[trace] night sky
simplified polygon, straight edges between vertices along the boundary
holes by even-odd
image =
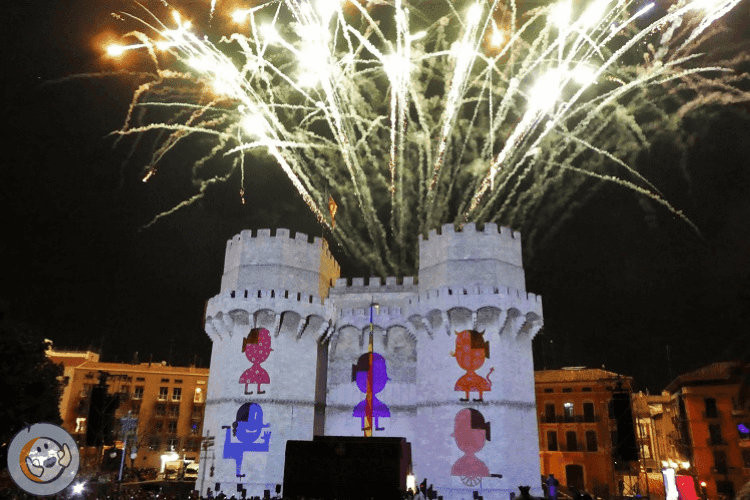
[[[150,148],[141,146],[131,155],[132,140],[118,144],[107,134],[121,126],[136,80],[112,77],[58,80],[69,75],[122,69],[101,55],[101,41],[120,28],[109,12],[134,8],[133,4],[114,2],[29,0],[4,5],[4,152],[0,177],[0,207],[3,218],[1,300],[7,303],[10,318],[39,326],[58,348],[102,348],[104,360],[131,361],[137,350],[140,361],[169,359],[173,364],[208,363],[211,345],[202,327],[203,303],[219,291],[226,240],[245,228],[284,227],[320,236],[322,231],[278,168],[264,162],[248,167],[247,204],[240,204],[237,178],[213,187],[202,201],[142,229],[157,214],[196,192],[189,179],[190,148],[178,149],[149,184],[140,181]],[[545,328],[535,342],[537,367],[600,366],[635,377],[637,385],[658,391],[679,373],[713,362],[750,356],[750,115],[745,105],[709,109],[685,121],[682,138],[691,148],[680,166],[668,145],[656,144],[638,160],[669,199],[701,228],[702,239],[666,212],[640,202],[617,186],[597,191],[568,213],[546,246],[526,258],[528,289],[544,296]],[[750,41],[747,0],[730,21],[728,39],[735,48]],[[340,255],[344,274],[350,277],[370,274]]]

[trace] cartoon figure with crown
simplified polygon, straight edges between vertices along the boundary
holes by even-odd
[[[248,391],[250,384],[257,384],[257,394],[266,394],[261,389],[261,384],[270,384],[270,378],[268,372],[259,365],[268,358],[271,352],[271,337],[269,331],[264,328],[252,328],[247,337],[243,339],[242,351],[252,364],[240,377],[239,383],[245,385],[245,394],[250,395],[254,392]]]
[[[473,401],[477,402],[483,402],[483,392],[491,390],[490,374],[495,370],[491,367],[489,372],[485,378],[481,377],[474,372],[483,365],[485,359],[489,359],[490,355],[489,342],[484,340],[483,336],[484,332],[479,332],[472,330],[466,330],[461,332],[456,332],[456,351],[449,354],[455,357],[457,362],[460,367],[468,372],[455,383],[455,391],[464,391],[466,397],[459,400],[462,402],[468,402],[470,393],[475,391],[479,393],[479,397]]]
[[[259,452],[268,452],[271,431],[262,429],[270,427],[270,423],[263,423],[263,412],[261,406],[255,403],[245,403],[237,410],[236,421],[230,426],[222,426],[226,431],[223,453],[223,458],[236,460],[236,477],[245,477],[241,473],[241,469],[244,452],[250,451]],[[232,442],[233,436],[240,442]]]
[[[388,406],[374,396],[382,391],[388,380],[385,360],[381,354],[368,352],[359,357],[356,365],[352,365],[352,382],[355,382],[360,391],[364,393],[367,397],[362,401],[356,405],[353,411],[353,417],[361,417],[362,427],[362,431],[366,430],[365,420],[367,416],[367,410],[368,400],[371,399],[371,403],[373,423],[375,430],[384,430],[384,427],[378,427],[378,421],[379,417],[387,418],[391,416]],[[368,379],[370,376],[371,394],[368,394]],[[370,356],[372,356],[372,363],[370,363]]]
[[[462,481],[468,485],[477,485],[482,477],[492,477],[486,464],[474,455],[484,447],[486,441],[491,441],[490,422],[486,422],[484,417],[478,410],[467,408],[459,411],[456,415],[454,422],[454,431],[452,435],[458,448],[465,454],[452,465],[451,475],[462,477]]]

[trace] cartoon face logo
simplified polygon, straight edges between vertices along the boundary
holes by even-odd
[[[56,494],[66,488],[75,479],[79,465],[79,456],[78,449],[72,437],[63,429],[52,424],[40,423],[24,428],[11,440],[8,450],[8,468],[12,478],[19,487],[31,494],[43,496]]]
[[[30,441],[24,446],[21,457],[25,456],[25,462],[22,468],[25,475],[33,481],[40,483],[48,483],[55,480],[61,476],[66,468],[70,465],[71,459],[71,455],[67,444],[60,445],[57,441],[45,437],[41,437]]]

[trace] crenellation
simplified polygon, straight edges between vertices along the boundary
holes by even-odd
[[[496,431],[520,419],[536,421],[533,405],[514,407],[514,401],[534,401],[533,388],[514,387],[520,371],[531,365],[531,340],[542,327],[542,297],[526,291],[519,233],[493,223],[463,225],[446,224],[429,232],[428,238],[419,237],[419,276],[340,278],[340,268],[324,239],[286,229],[243,231],[228,241],[221,291],[206,302],[205,329],[214,345],[214,358],[222,363],[212,371],[212,398],[238,403],[209,406],[205,417],[216,425],[232,425],[240,401],[251,401],[262,406],[264,423],[271,425],[271,446],[266,452],[249,451],[243,455],[243,471],[259,479],[258,483],[246,482],[249,496],[259,496],[264,488],[256,485],[283,483],[284,446],[288,439],[311,440],[317,412],[324,411],[324,419],[316,429],[327,435],[361,436],[361,423],[352,410],[365,396],[352,380],[352,368],[368,349],[370,330],[373,334],[373,351],[386,361],[388,381],[378,396],[391,410],[381,421],[376,436],[405,436],[413,445],[413,467],[415,476],[435,478],[435,486],[447,499],[470,498],[472,491],[450,469],[461,455],[451,434],[459,411],[466,408],[456,387],[466,370],[452,353],[458,349],[458,334],[470,330],[481,331],[490,348],[478,375],[484,379],[492,367],[494,387],[483,394],[487,404],[474,406]],[[534,447],[535,429],[531,426],[503,439],[492,439],[477,456],[493,471],[503,471],[509,485],[488,478],[482,487],[484,499],[505,500],[515,484],[538,483],[539,463],[531,453],[528,460],[511,459],[516,449]],[[238,382],[253,364],[244,351],[250,328],[266,328],[270,334],[270,354],[260,363],[271,379],[263,394]],[[236,492],[235,461],[218,458],[215,478],[199,487],[204,491],[218,482]],[[216,440],[216,456],[223,456],[224,440]],[[323,380],[322,400],[314,401],[319,390],[315,380]],[[370,326],[371,303],[379,304]]]

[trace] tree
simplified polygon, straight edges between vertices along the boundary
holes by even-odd
[[[39,331],[28,325],[4,319],[0,321],[0,393],[7,404],[0,405],[0,449],[2,468],[7,466],[6,454],[8,445],[13,436],[27,425],[40,422],[45,422],[58,425],[62,423],[59,411],[59,403],[64,385],[63,376],[63,367],[52,362],[45,354],[48,343]]]

